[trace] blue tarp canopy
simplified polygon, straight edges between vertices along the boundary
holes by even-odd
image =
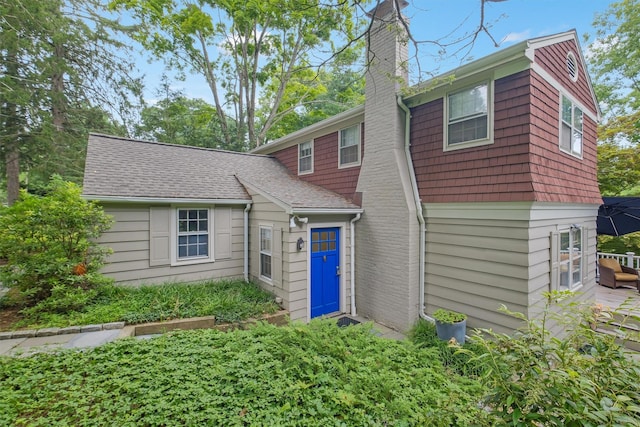
[[[638,231],[640,231],[640,197],[603,197],[603,203],[599,208],[597,220],[597,234],[602,234],[614,236],[619,236]]]

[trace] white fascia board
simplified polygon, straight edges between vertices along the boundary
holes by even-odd
[[[504,49],[469,63],[430,79],[411,89],[419,93],[403,97],[403,101],[407,106],[412,107],[428,102],[433,99],[429,95],[434,89],[451,84],[450,79],[453,76],[455,80],[459,80],[494,69],[496,69],[525,57],[530,62],[534,62],[534,50],[542,48],[556,43],[574,39],[577,43],[577,38],[575,30],[571,30],[563,33],[526,40]]]
[[[257,147],[250,151],[251,154],[260,154],[266,151],[270,152],[277,148],[306,135],[310,135],[315,132],[338,124],[343,121],[345,121],[364,113],[364,104],[338,114],[299,130],[266,144]]]
[[[289,214],[296,215],[319,215],[342,214],[354,214],[363,213],[365,209],[359,208],[302,208],[293,208]]]
[[[205,199],[183,198],[168,198],[146,197],[107,196],[91,195],[83,194],[82,196],[85,200],[105,202],[130,203],[147,203],[178,204],[204,204],[227,205],[244,205],[253,203],[251,199]]]

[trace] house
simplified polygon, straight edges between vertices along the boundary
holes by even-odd
[[[468,313],[470,325],[509,330],[519,326],[518,321],[496,311],[502,305],[535,317],[544,301],[543,292],[558,288],[575,291],[575,299],[594,299],[595,289],[596,241],[595,222],[601,200],[596,177],[596,127],[599,110],[575,30],[525,41],[468,64],[420,85],[406,88],[407,36],[393,24],[399,13],[388,0],[371,13],[375,19],[370,36],[371,65],[367,75],[365,104],[291,134],[245,154],[90,135],[84,183],[84,197],[99,201],[117,222],[101,240],[115,250],[103,272],[122,283],[150,283],[241,276],[256,281],[282,299],[292,318],[302,320],[333,313],[359,314],[400,330],[407,330],[418,319],[441,307]]]

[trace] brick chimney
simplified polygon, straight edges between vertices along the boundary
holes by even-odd
[[[419,293],[419,228],[408,166],[404,148],[405,114],[397,105],[397,95],[402,86],[408,84],[406,64],[408,56],[406,22],[397,7],[404,8],[408,3],[402,0],[385,0],[369,13],[373,21],[368,40],[369,69],[366,76],[365,127],[365,149],[357,189],[362,195],[363,217],[357,224],[356,243],[356,297],[358,313],[400,330],[407,331],[418,318]]]

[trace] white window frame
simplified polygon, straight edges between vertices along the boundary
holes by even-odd
[[[559,149],[563,152],[578,158],[582,159],[584,142],[584,110],[570,97],[560,92],[559,119]],[[571,104],[570,118],[570,122],[565,120],[564,109],[565,100]],[[566,138],[563,138],[565,128],[568,128],[569,132],[569,140],[567,145]],[[576,119],[577,115],[576,110],[580,112],[579,129]],[[579,144],[576,139],[576,134],[579,135]]]
[[[314,140],[309,140],[311,141],[306,141],[298,144],[298,175],[302,175],[309,174],[313,173],[314,169]],[[310,168],[307,170],[301,170],[301,160],[310,158]],[[302,156],[302,148],[304,144],[309,144],[309,148],[310,152],[309,155]]]
[[[484,80],[449,92],[444,97],[444,107],[443,142],[443,151],[455,150],[484,145],[493,144],[494,116],[494,80]],[[450,103],[450,97],[454,95],[468,91],[480,86],[486,86],[487,94],[487,108],[486,114],[477,114],[457,119],[451,120],[449,111]],[[477,139],[453,143],[449,144],[449,127],[451,124],[462,123],[469,120],[475,119],[486,115],[487,125],[487,132],[486,137]]]
[[[258,262],[259,266],[259,274],[260,278],[271,283],[273,279],[273,226],[261,225],[259,227],[258,243],[259,247],[259,258]],[[269,244],[269,249],[263,247],[263,231],[267,231],[270,233]],[[269,258],[269,275],[264,274],[263,267],[263,256]]]
[[[194,206],[178,206],[171,209],[171,265],[185,265],[214,262],[213,232],[213,219],[214,210],[212,207]],[[207,246],[208,252],[206,256],[179,257],[179,237],[192,234],[188,232],[181,232],[179,229],[179,211],[190,211],[194,210],[201,211],[207,211]]]
[[[361,164],[361,137],[361,123],[360,123],[341,129],[338,133],[338,169],[358,166]],[[357,148],[357,160],[347,163],[342,164],[342,153],[343,149],[354,146],[354,144]],[[355,128],[357,132],[356,139],[356,143],[345,146],[342,145],[343,137],[343,132]]]
[[[584,268],[583,264],[585,260],[583,256],[584,252],[584,247],[583,230],[579,227],[571,227],[571,228],[559,231],[559,249],[558,247],[559,258],[558,263],[560,271],[560,276],[557,289],[574,291],[582,286],[584,279]],[[564,248],[563,241],[567,242],[565,250]]]

